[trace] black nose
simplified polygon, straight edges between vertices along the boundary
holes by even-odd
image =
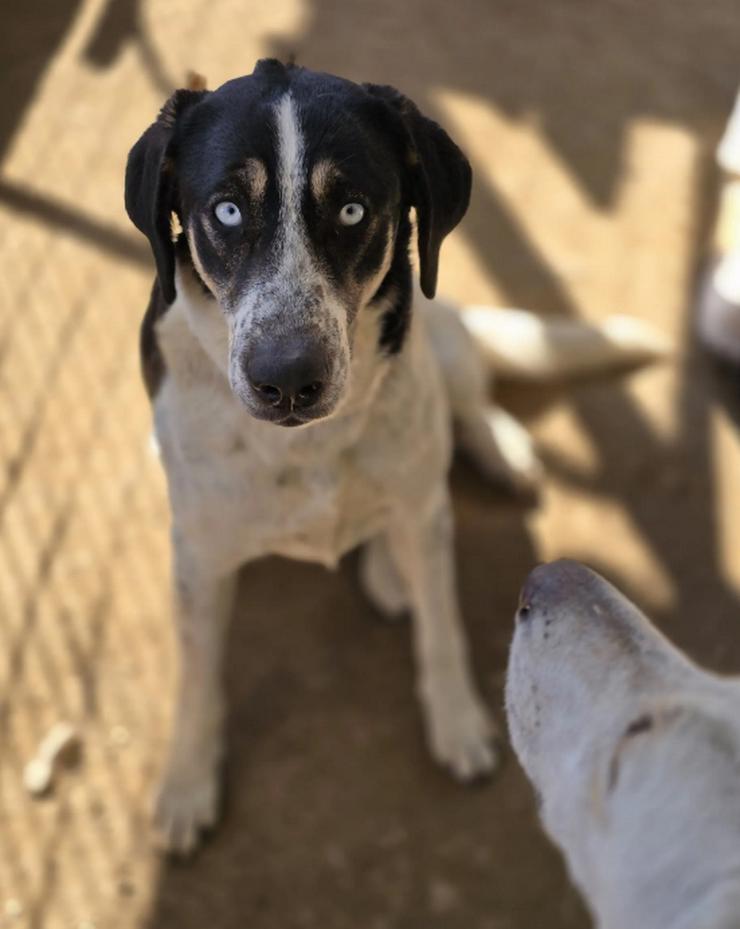
[[[246,358],[244,366],[246,375],[255,394],[264,405],[288,411],[293,409],[304,410],[314,405],[322,395],[327,373],[327,360],[324,350],[311,340],[302,337],[262,343]]]

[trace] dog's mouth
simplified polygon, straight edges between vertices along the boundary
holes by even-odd
[[[283,419],[274,421],[276,425],[290,428],[298,426],[305,425],[313,420],[313,418],[301,418],[293,414],[291,414]]]
[[[331,411],[320,410],[302,411],[292,410],[288,412],[279,410],[270,411],[263,409],[256,410],[249,407],[249,413],[256,419],[281,427],[292,428],[309,425],[326,418]]]

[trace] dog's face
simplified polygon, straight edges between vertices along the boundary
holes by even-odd
[[[179,248],[217,302],[228,324],[228,358],[223,360],[232,389],[254,416],[287,426],[304,424],[328,415],[337,407],[346,389],[351,358],[353,322],[379,296],[408,302],[408,215],[412,205],[417,211],[422,289],[433,296],[440,242],[466,212],[471,174],[466,160],[444,132],[393,89],[356,83],[267,60],[259,64],[252,75],[229,82],[213,93],[178,91],[132,151],[127,171],[127,209],[135,224],[149,236],[156,259],[160,285],[167,302],[174,300],[175,247],[169,227],[174,212],[184,233]]]
[[[698,667],[664,637],[630,601],[600,576],[577,562],[564,560],[536,567],[523,587],[507,672],[506,709],[513,746],[541,801],[540,813],[544,827],[566,854],[571,874],[593,909],[595,924],[614,926],[675,926],[736,927],[740,889],[737,879],[740,821],[734,813],[740,802],[740,681],[720,678]]]
[[[527,773],[539,790],[546,782],[567,781],[569,767],[575,766],[582,752],[590,752],[600,739],[615,737],[632,720],[623,718],[641,697],[694,673],[692,664],[667,641],[631,601],[599,575],[577,562],[562,560],[535,568],[523,586],[507,673],[506,698],[512,740]]]

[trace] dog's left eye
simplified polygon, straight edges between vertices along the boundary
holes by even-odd
[[[226,226],[232,227],[240,225],[242,221],[242,216],[238,207],[235,203],[228,201],[222,201],[217,204],[214,211],[216,216],[220,223]]]
[[[358,224],[363,218],[365,214],[365,209],[363,205],[359,203],[347,203],[341,209],[339,215],[339,220],[342,225],[351,226]]]

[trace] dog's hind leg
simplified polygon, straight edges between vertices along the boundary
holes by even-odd
[[[646,320],[626,315],[613,315],[597,323],[567,318],[545,317],[525,310],[482,306],[470,306],[461,308],[458,315],[469,332],[488,369],[503,377],[532,381],[553,380],[649,363],[666,357],[670,351],[670,344],[667,338]]]
[[[202,831],[214,825],[220,812],[220,768],[223,752],[223,730],[224,702],[221,677],[224,642],[233,604],[236,582],[236,571],[219,577],[203,567],[198,558],[174,537],[174,595],[180,665],[173,729],[167,764],[155,804],[154,823],[160,842],[167,851],[180,855],[190,854],[199,842]]]
[[[501,408],[491,405],[477,404],[462,411],[456,416],[457,438],[459,445],[470,457],[484,476],[520,494],[531,494],[537,491],[544,473],[542,465],[535,453],[530,436],[521,424],[512,416]]]
[[[494,743],[495,729],[476,691],[471,677],[464,634],[457,603],[453,542],[453,521],[446,483],[440,483],[437,493],[422,506],[407,500],[399,501],[389,536],[394,559],[409,591],[412,608],[414,642],[417,667],[417,690],[424,714],[429,745],[435,759],[450,769],[460,780],[469,781],[488,773],[495,767],[497,757]]]
[[[517,492],[529,494],[537,488],[543,473],[528,433],[511,415],[489,401],[491,378],[484,361],[456,308],[436,299],[424,307],[430,338],[441,369],[459,446],[472,460],[484,476]]]

